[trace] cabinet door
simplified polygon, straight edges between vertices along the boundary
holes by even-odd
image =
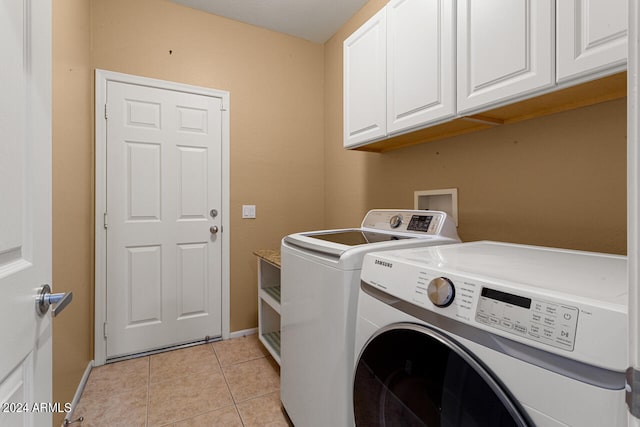
[[[390,134],[451,117],[455,114],[454,91],[455,84],[454,69],[454,28],[453,3],[449,0],[392,0],[387,7],[387,133]]]
[[[617,71],[617,68],[623,68],[626,63],[627,51],[627,21],[628,11],[627,0],[563,0],[557,2],[557,81],[561,82],[593,73],[604,73],[608,70]]]
[[[343,47],[344,65],[344,147],[351,147],[367,141],[378,139],[386,135],[386,9],[383,9],[345,40]]]
[[[481,1],[459,0],[457,12],[457,52],[458,112],[466,113],[520,97],[550,86],[555,82],[553,69],[554,65],[553,24],[553,0],[485,0]]]

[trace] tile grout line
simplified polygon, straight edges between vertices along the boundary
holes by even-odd
[[[243,427],[246,427],[245,423],[238,409],[235,397],[232,392],[228,382],[221,362],[218,356],[218,354],[212,342],[211,346],[219,366],[222,375],[228,390],[229,394],[232,399],[232,405]]]
[[[239,401],[238,402],[232,393],[232,398],[234,402],[234,405],[244,427],[247,427],[241,413],[239,410],[238,405],[253,401],[264,397],[273,393],[280,393],[280,389],[278,386],[278,390],[271,391],[256,395],[246,399]],[[258,360],[263,359],[267,360],[269,356],[265,356],[257,357],[253,359],[249,359],[241,362],[233,363],[229,366],[235,366],[247,363]],[[226,383],[226,377],[223,372],[224,379]]]
[[[231,404],[218,408],[214,410],[209,410],[195,415],[196,417],[217,410],[227,407],[234,407],[237,413],[238,411],[235,406],[235,402],[228,383],[225,377],[223,372],[216,352],[214,348],[209,344],[210,346],[208,351],[213,355],[214,359],[218,365],[220,372],[225,382],[225,386],[227,386],[227,391],[232,399]],[[157,427],[166,427],[184,421],[188,420],[194,417],[194,415],[190,415],[183,418],[174,420],[170,423],[160,425]],[[149,414],[150,408],[150,387],[151,383],[150,380],[151,372],[150,367],[152,354],[149,358],[149,373],[148,386],[149,388],[148,405],[149,408],[147,413]],[[183,378],[200,375],[201,374],[195,373],[191,373],[187,375],[183,374],[179,377]],[[206,371],[209,373],[218,373],[212,371],[212,364],[211,368]],[[158,382],[154,382],[154,385],[162,383],[163,381]],[[172,381],[172,379],[168,379],[163,382],[168,382]],[[150,427],[150,422],[148,421],[148,427]],[[206,359],[209,359],[208,355]]]
[[[235,396],[232,392],[224,370],[222,364],[219,359],[218,354],[212,343],[211,347],[213,350],[224,380],[227,387],[233,403],[234,408],[243,427],[247,427],[246,426],[245,422],[238,408]]]
[[[179,423],[183,422],[196,417],[204,415],[210,412],[214,412],[221,409],[227,407],[225,406],[212,410],[207,410],[204,412],[195,414],[191,414],[183,418],[174,420],[172,422],[160,425],[157,427],[165,427],[174,426]],[[193,372],[192,373],[179,375],[179,376],[179,378],[183,378],[199,376],[202,374]],[[172,376],[171,378],[160,381],[153,382],[155,384],[160,384],[164,382],[170,382],[178,378]],[[211,347],[211,352],[214,357],[219,366],[220,365],[215,351],[212,346]],[[230,396],[232,396],[229,388],[225,381]],[[149,374],[149,389],[151,384],[150,379],[150,371]],[[202,345],[204,346],[211,345],[211,344],[206,343]],[[191,348],[198,347],[196,346],[190,347]],[[227,406],[232,406],[233,402],[232,400],[232,404]],[[149,403],[150,405],[150,398]]]
[[[225,406],[211,410],[208,408],[201,414],[191,414],[182,418],[173,420],[167,424],[168,419],[157,419],[161,423],[157,426],[169,427],[207,413],[216,411],[226,407],[228,416],[232,414],[239,426],[246,427],[252,424],[253,417],[252,413],[245,413],[244,417],[238,406],[242,405],[245,409],[255,406],[251,402],[264,398],[273,393],[278,394],[279,388],[270,392],[265,392],[254,395],[247,399],[240,400],[232,392],[231,387],[231,383],[236,384],[234,379],[235,375],[234,367],[244,364],[260,361],[259,366],[265,360],[269,361],[269,356],[266,354],[258,357],[254,354],[239,354],[231,358],[227,357],[232,354],[237,353],[234,349],[230,354],[227,346],[214,346],[213,343],[209,343],[208,351],[200,354],[207,357],[204,359],[198,359],[198,363],[203,360],[207,365],[206,371],[212,376],[213,366],[212,362],[215,358],[219,371],[215,371],[216,375],[220,372],[223,380],[226,387],[226,391],[231,399],[231,403]],[[147,364],[147,368],[142,371],[138,371],[141,375],[146,369],[147,383],[144,387],[147,394],[142,402],[145,402],[144,412],[139,413],[144,419],[142,426],[149,427],[155,427],[155,422],[152,426],[150,417],[151,411],[151,366],[152,360],[157,358],[153,356],[146,356],[142,358]],[[226,360],[224,368],[221,363],[221,357]],[[124,419],[128,419],[127,415],[123,413]],[[246,345],[241,345],[239,349],[243,349]],[[180,368],[177,372],[185,373]],[[209,355],[213,355],[214,359],[210,359]],[[233,374],[231,379],[229,379],[229,374]],[[194,372],[188,375],[197,375]],[[234,411],[231,411],[231,406],[233,406]],[[249,357],[244,359],[245,355]],[[158,415],[155,411],[154,414]]]

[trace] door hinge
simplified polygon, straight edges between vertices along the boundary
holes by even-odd
[[[104,229],[107,229],[108,227],[108,215],[106,211],[103,215],[103,219]]]
[[[105,321],[103,324],[103,334],[105,339],[107,339],[108,334],[107,333],[107,324]]]
[[[104,107],[104,116],[105,120],[108,119],[108,104],[105,104]]]

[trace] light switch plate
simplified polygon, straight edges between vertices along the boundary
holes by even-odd
[[[256,206],[254,205],[242,205],[242,218],[245,219],[251,219],[256,218]]]

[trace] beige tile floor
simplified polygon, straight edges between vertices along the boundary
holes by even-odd
[[[72,425],[86,427],[116,426],[132,427],[139,426],[210,427],[289,426],[281,410],[279,396],[279,368],[255,335],[244,337],[172,351],[110,364],[93,369],[74,413],[74,419],[83,416],[85,421]]]

